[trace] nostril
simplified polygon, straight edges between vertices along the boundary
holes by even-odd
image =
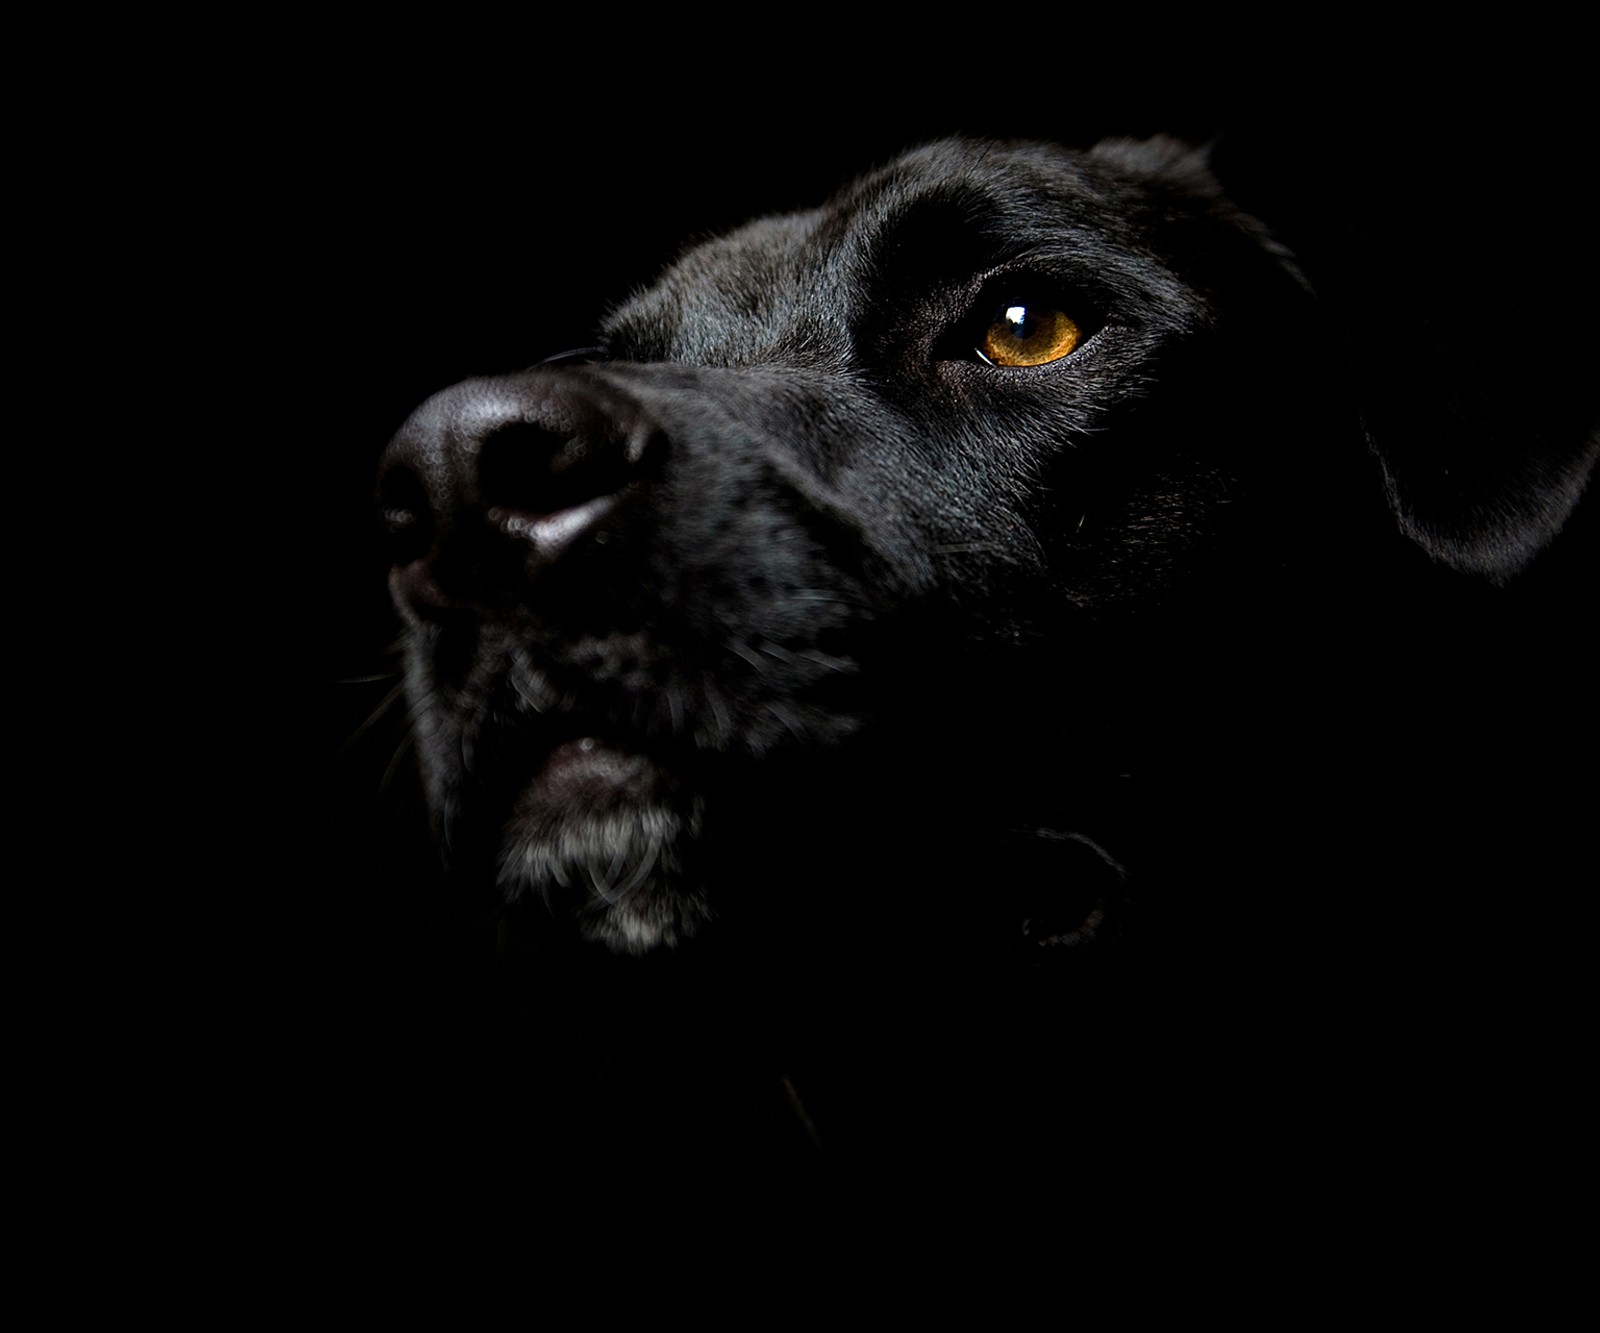
[[[543,516],[574,508],[622,489],[631,480],[632,470],[625,435],[609,423],[598,423],[587,431],[553,431],[525,421],[502,425],[484,440],[477,462],[479,497],[485,507],[531,516]]]
[[[388,533],[391,561],[398,566],[406,565],[427,555],[434,539],[434,524],[432,507],[424,481],[411,468],[397,465],[386,470],[380,479],[377,495],[379,513]]]
[[[558,507],[552,493],[553,467],[558,457],[568,448],[569,435],[524,422],[512,422],[497,428],[484,440],[477,462],[479,496],[486,507],[497,507],[524,513],[542,513]]]

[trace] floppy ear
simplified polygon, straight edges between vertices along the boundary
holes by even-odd
[[[1521,381],[1520,392],[1506,386],[1511,367],[1485,367],[1446,344],[1418,339],[1411,353],[1392,364],[1363,406],[1370,444],[1381,465],[1389,504],[1402,531],[1441,563],[1503,583],[1519,572],[1560,532],[1579,501],[1600,453],[1600,436],[1593,410],[1581,402],[1564,411],[1548,395],[1573,392],[1571,384],[1542,384],[1537,377]]]
[[[1572,514],[1600,455],[1600,400],[1594,372],[1600,361],[1600,265],[1596,265],[1584,176],[1570,136],[1530,136],[1511,126],[1472,137],[1415,140],[1378,115],[1308,131],[1299,123],[1222,133],[1211,164],[1243,208],[1263,218],[1298,259],[1334,341],[1330,348],[1380,468],[1390,510],[1400,531],[1440,563],[1502,583],[1518,573],[1558,534]]]
[[[1491,145],[1361,142],[1331,155],[1317,189],[1301,196],[1322,222],[1303,252],[1315,287],[1343,331],[1346,373],[1400,531],[1446,566],[1504,583],[1554,539],[1572,514],[1600,455],[1600,401],[1593,368],[1600,362],[1600,276],[1587,226],[1589,211],[1559,142],[1542,145],[1511,137]]]

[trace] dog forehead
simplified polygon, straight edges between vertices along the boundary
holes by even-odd
[[[900,287],[996,265],[1092,254],[1103,262],[1144,249],[1149,229],[1140,219],[1160,215],[1174,190],[1198,199],[1208,193],[1209,178],[1195,155],[1175,142],[1117,143],[1083,153],[1050,145],[947,140],[913,150],[850,184],[817,209],[761,219],[689,250],[648,287],[617,309],[604,328],[607,343],[626,359],[736,366],[787,362],[837,370],[849,365],[853,331],[865,313]]]
[[[715,365],[744,365],[786,361],[827,360],[841,352],[847,339],[848,303],[837,254],[819,238],[824,210],[760,219],[728,235],[698,244],[613,314],[603,330],[608,347],[629,359]]]
[[[976,223],[994,217],[1008,232],[1044,208],[1053,222],[1092,221],[1107,208],[1101,174],[1090,155],[1042,142],[1009,144],[975,140],[943,140],[914,149],[852,183],[834,198],[833,211],[858,217],[867,226],[889,230],[933,216],[965,217]]]

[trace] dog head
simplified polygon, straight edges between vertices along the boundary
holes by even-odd
[[[907,154],[813,211],[761,221],[695,248],[608,318],[594,350],[441,392],[408,420],[385,456],[379,498],[394,540],[393,597],[405,624],[406,681],[430,806],[448,855],[469,876],[617,953],[648,953],[719,933],[781,935],[800,919],[904,931],[959,918],[1068,947],[1111,933],[1122,875],[1117,784],[1176,754],[1192,779],[1242,766],[1244,710],[1270,720],[1288,688],[1282,665],[1364,595],[1353,553],[1400,542],[1367,439],[1308,290],[1289,257],[1222,193],[1197,153],[1163,141],[1108,143],[1090,152],[948,141]],[[1546,486],[1501,517],[1493,541],[1516,564],[1558,520],[1576,491],[1569,468],[1562,498]],[[1430,541],[1406,482],[1390,467],[1387,493],[1418,542]],[[1037,871],[1039,850],[1075,862],[1064,875]]]

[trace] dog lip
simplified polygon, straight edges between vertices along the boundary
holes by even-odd
[[[585,734],[572,739],[559,741],[546,751],[533,777],[532,786],[566,799],[593,801],[606,794],[620,791],[639,784],[647,774],[657,771],[655,764],[636,750],[606,741],[595,735]]]
[[[540,767],[539,776],[542,777],[585,762],[584,756],[592,756],[601,744],[593,735],[585,735],[577,738],[557,743],[548,750]]]
[[[397,605],[409,606],[417,613],[424,615],[430,612],[455,610],[462,604],[450,597],[439,585],[426,561],[417,560],[393,566],[390,573],[391,593]]]

